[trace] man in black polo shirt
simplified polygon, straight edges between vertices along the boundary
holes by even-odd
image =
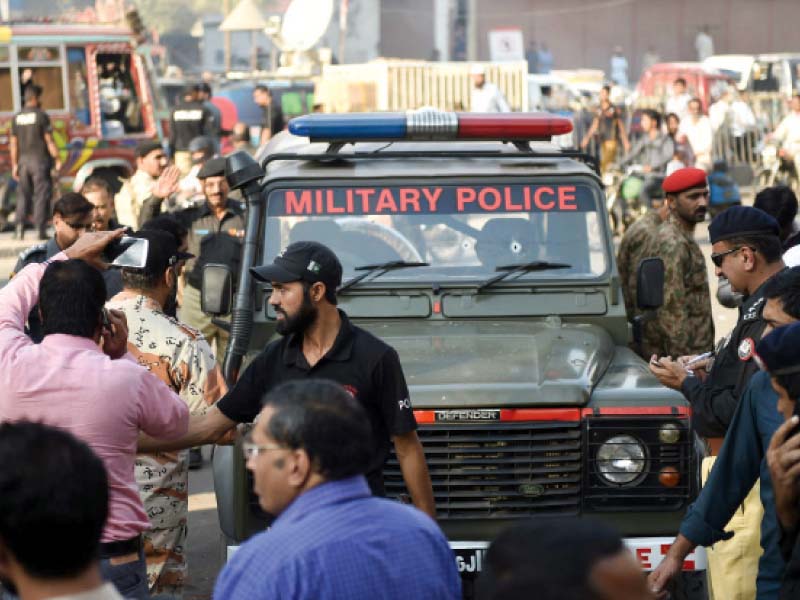
[[[213,442],[238,422],[251,422],[260,411],[263,395],[282,382],[304,378],[329,379],[339,383],[363,405],[372,424],[374,452],[367,478],[374,495],[384,495],[383,469],[392,439],[406,485],[416,506],[431,516],[435,515],[432,488],[422,447],[416,432],[416,425],[403,372],[396,351],[373,335],[350,323],[347,315],[336,307],[336,289],[341,282],[342,270],[340,262],[330,249],[316,242],[296,242],[287,247],[272,265],[253,268],[252,273],[257,279],[271,283],[273,291],[269,301],[277,315],[276,331],[284,337],[268,344],[227,394],[203,416],[193,419],[188,435],[172,445],[152,440],[140,440],[140,450],[169,449]]]
[[[34,83],[25,88],[23,109],[13,117],[11,126],[10,151],[12,175],[19,183],[19,196],[16,212],[16,225],[15,236],[19,239],[23,239],[25,220],[32,215],[40,240],[46,240],[46,223],[50,210],[50,202],[53,192],[51,169],[60,169],[61,164],[52,132],[51,122],[46,112],[41,109],[42,88]]]

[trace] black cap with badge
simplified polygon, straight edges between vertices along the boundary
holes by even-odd
[[[291,244],[280,254],[276,256],[272,264],[256,267],[250,269],[254,278],[260,281],[267,282],[289,283],[296,281],[305,281],[311,283],[321,282],[325,284],[327,289],[334,292],[341,283],[343,270],[340,262],[331,249],[321,243],[310,241],[299,241]]]
[[[778,236],[780,229],[777,221],[764,211],[748,206],[732,206],[716,216],[709,225],[709,236],[712,244],[731,238],[753,236]]]

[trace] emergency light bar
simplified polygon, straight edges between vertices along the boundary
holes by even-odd
[[[430,109],[398,113],[313,114],[290,119],[288,127],[292,134],[309,138],[313,141],[341,142],[421,140],[428,141],[470,140],[521,141],[542,140],[549,141],[552,136],[570,133],[574,127],[570,119],[544,113],[464,113],[448,112]]]

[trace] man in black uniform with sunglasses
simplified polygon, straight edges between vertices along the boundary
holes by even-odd
[[[663,357],[651,363],[650,369],[664,385],[682,392],[692,405],[694,425],[698,433],[707,439],[712,450],[725,434],[741,395],[751,376],[759,369],[753,358],[755,345],[760,339],[766,325],[762,315],[764,303],[763,286],[774,274],[784,269],[778,222],[766,213],[752,207],[734,206],[719,214],[710,224],[709,232],[716,274],[727,276],[734,290],[745,295],[736,326],[717,346],[712,365],[706,360],[687,368],[683,365],[692,357]]]

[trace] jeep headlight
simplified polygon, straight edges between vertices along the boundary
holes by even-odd
[[[607,483],[613,485],[626,485],[635,482],[645,471],[647,459],[644,445],[631,435],[617,435],[610,438],[599,446],[596,456],[596,466],[598,475]]]

